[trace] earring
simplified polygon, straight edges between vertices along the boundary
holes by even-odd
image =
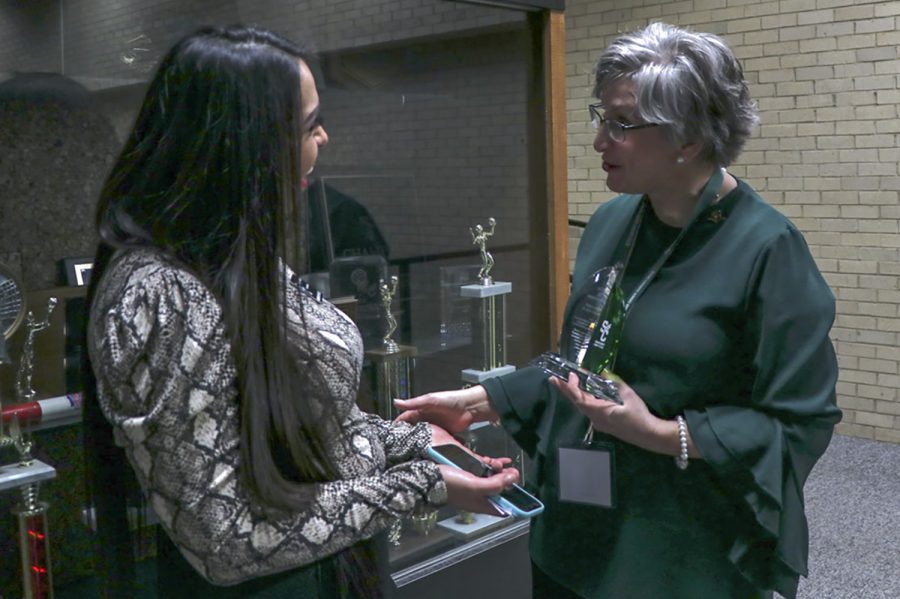
[[[676,160],[676,161],[678,164],[682,164],[686,161],[685,160],[683,156],[678,156]]]

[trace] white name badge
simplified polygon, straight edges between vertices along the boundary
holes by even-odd
[[[614,446],[605,444],[595,444],[589,447],[558,447],[559,481],[559,497],[561,501],[591,505],[608,508],[615,507],[614,466]]]

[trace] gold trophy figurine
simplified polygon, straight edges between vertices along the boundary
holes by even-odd
[[[397,322],[392,312],[391,308],[392,302],[397,290],[398,280],[398,276],[390,276],[390,285],[382,279],[380,282],[380,293],[387,323],[387,329],[383,338],[383,347],[387,353],[396,353],[399,349],[398,344],[391,338],[397,327]]]
[[[32,386],[32,379],[34,367],[34,334],[50,327],[50,317],[58,302],[57,297],[49,297],[46,315],[42,321],[36,322],[33,311],[28,311],[26,321],[26,327],[27,333],[20,364],[17,374],[16,389],[19,400],[25,402],[33,400],[36,394]]]
[[[478,245],[482,261],[482,266],[479,272],[478,277],[483,285],[488,285],[492,283],[492,279],[489,274],[494,264],[494,260],[491,254],[487,251],[486,247],[488,238],[494,235],[496,225],[496,221],[492,216],[488,220],[489,230],[485,230],[480,224],[476,225],[474,229],[470,228],[473,240],[473,245]]]

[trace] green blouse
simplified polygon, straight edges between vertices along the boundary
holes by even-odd
[[[800,232],[741,180],[737,188],[699,216],[661,270],[634,305],[624,325],[615,371],[641,396],[655,415],[669,420],[683,413],[702,460],[693,460],[686,471],[677,470],[672,457],[648,452],[604,435],[596,435],[615,446],[617,507],[606,509],[558,501],[557,446],[578,444],[589,422],[547,384],[545,374],[530,367],[483,383],[506,428],[535,462],[538,490],[547,510],[533,522],[531,541],[533,561],[552,578],[587,597],[744,598],[773,589],[790,599],[796,595],[798,577],[807,573],[808,532],[801,489],[811,469],[824,451],[841,416],[835,402],[836,360],[829,333],[834,317],[834,297],[820,273]],[[640,203],[640,196],[621,196],[599,207],[588,224],[578,251],[573,278],[573,297],[592,272],[609,264]],[[663,224],[647,209],[623,283],[627,294],[679,231]]]

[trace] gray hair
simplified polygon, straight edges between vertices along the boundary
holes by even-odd
[[[595,70],[594,96],[599,98],[608,86],[626,76],[635,83],[638,113],[644,121],[667,125],[670,138],[676,143],[702,142],[704,146],[703,156],[718,165],[728,166],[736,159],[753,129],[759,122],[756,103],[751,99],[741,66],[731,50],[721,38],[713,34],[693,32],[662,23],[652,23],[644,29],[618,37],[600,57]]]

